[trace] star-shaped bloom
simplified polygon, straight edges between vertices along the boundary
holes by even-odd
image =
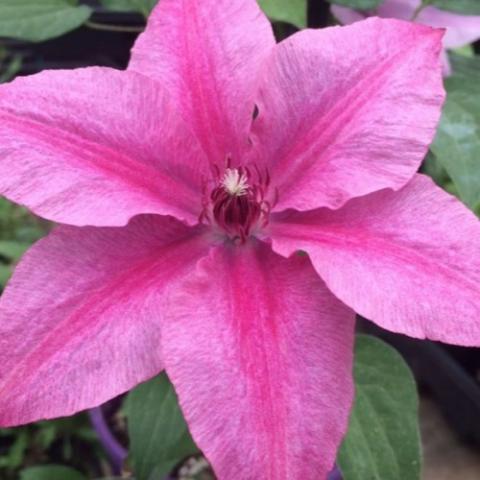
[[[442,53],[442,57],[444,72],[448,76],[451,72],[451,68],[446,49],[453,49],[465,46],[480,39],[480,16],[472,16],[460,14],[439,9],[433,6],[427,6],[421,8],[422,0],[384,0],[374,11],[359,11],[338,5],[332,5],[331,8],[333,14],[341,23],[346,25],[358,21],[362,20],[370,16],[377,16],[387,18],[396,18],[406,20],[414,20],[419,23],[435,27],[446,28],[446,33],[443,43],[445,48]]]
[[[352,355],[355,311],[392,331],[464,345],[480,345],[480,227],[475,215],[425,177],[415,174],[434,135],[444,97],[440,58],[443,31],[402,21],[373,18],[349,26],[303,31],[276,45],[270,24],[253,0],[162,0],[136,43],[126,72],[103,68],[43,72],[0,87],[0,192],[43,217],[62,224],[25,255],[0,301],[0,424],[6,426],[66,415],[100,404],[166,369],[193,436],[221,480],[306,480],[323,478],[332,467],[339,443],[346,431],[353,396]]]

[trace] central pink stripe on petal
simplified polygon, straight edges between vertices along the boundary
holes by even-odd
[[[0,193],[12,200],[25,205],[41,216],[57,222],[76,225],[115,226],[125,224],[134,214],[153,213],[175,216],[190,223],[196,223],[201,207],[202,178],[209,172],[207,159],[193,135],[178,114],[161,87],[151,80],[133,72],[122,72],[105,68],[88,68],[69,71],[53,71],[18,79],[2,87],[0,98]]]
[[[276,44],[270,23],[254,0],[162,0],[150,16],[146,31],[139,37],[133,49],[129,69],[144,74],[157,81],[166,88],[185,119],[193,128],[211,162],[224,165],[226,156],[230,154],[237,163],[248,145],[247,139],[254,109],[254,96],[258,81],[258,75],[264,60]]]
[[[280,195],[275,211],[287,209],[308,210],[323,206],[338,208],[351,198],[389,187],[397,189],[403,186],[417,170],[434,135],[444,97],[440,60],[442,31],[395,20],[383,20],[375,18],[346,27],[333,27],[318,31],[308,30],[298,33],[278,45],[265,70],[258,97],[259,115],[252,128],[254,147],[253,160],[268,167]],[[350,48],[358,44],[362,48]]]
[[[94,228],[60,227],[30,250],[21,261],[0,302],[0,425],[6,426],[26,423],[36,420],[68,415],[102,403],[156,374],[163,368],[160,347],[160,323],[165,295],[170,288],[175,288],[176,282],[193,270],[197,260],[208,253],[209,245],[203,235],[203,229],[191,229],[170,218],[155,216],[140,216],[132,220],[128,226],[121,228]]]
[[[457,200],[434,185],[431,179],[418,175],[398,193],[386,190],[353,200],[337,211],[322,209],[309,212],[292,212],[273,215],[269,227],[273,250],[288,257],[298,250],[307,251],[315,268],[335,295],[360,314],[387,329],[419,338],[425,338],[463,345],[477,345],[480,340],[480,221]]]
[[[353,393],[351,370],[354,324],[354,313],[331,295],[317,275],[306,257],[284,259],[272,252],[269,246],[252,241],[242,246],[227,244],[212,251],[209,257],[199,262],[197,271],[177,289],[171,293],[162,328],[162,350],[167,372],[173,382],[191,431],[197,443],[212,464],[219,480],[239,478],[243,480],[316,480],[325,478],[333,464],[337,448],[345,432]]]

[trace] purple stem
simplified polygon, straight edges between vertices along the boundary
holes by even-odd
[[[328,476],[327,480],[342,480],[342,476],[340,471],[336,465],[335,467],[330,473]]]
[[[117,475],[121,474],[123,463],[128,454],[127,450],[121,445],[112,433],[106,421],[101,407],[97,407],[89,410],[89,416],[93,427],[111,462],[114,474]]]

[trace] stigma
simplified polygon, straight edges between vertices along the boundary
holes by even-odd
[[[222,184],[226,192],[233,196],[238,196],[247,195],[249,188],[247,175],[239,172],[239,170],[234,168],[227,168],[224,175],[223,179]]]
[[[216,167],[212,186],[205,185],[204,190],[203,210],[199,220],[218,226],[231,240],[245,243],[247,239],[252,233],[268,224],[269,215],[275,199],[275,195],[271,198],[269,190],[270,178],[267,172],[261,173],[256,166],[250,167],[240,166],[234,169],[228,164],[223,173]]]

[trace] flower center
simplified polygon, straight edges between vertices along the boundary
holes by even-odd
[[[233,196],[238,196],[247,195],[249,188],[247,175],[242,174],[238,171],[240,170],[228,168],[225,173],[223,179],[222,184],[226,192]]]
[[[201,221],[206,220],[210,223],[214,223],[224,231],[230,238],[244,243],[254,229],[263,227],[267,224],[270,211],[273,203],[267,197],[270,181],[268,172],[262,175],[259,169],[254,166],[252,170],[247,167],[232,168],[228,166],[222,175],[219,169],[215,169],[213,189],[205,184],[204,193],[204,209],[200,217]]]

